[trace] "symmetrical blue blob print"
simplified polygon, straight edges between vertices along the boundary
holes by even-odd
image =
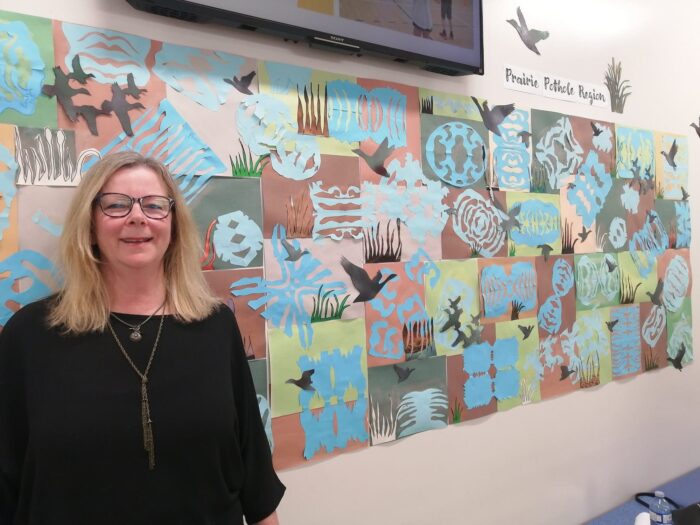
[[[448,423],[448,399],[444,392],[437,388],[429,388],[422,391],[413,391],[406,394],[401,399],[396,416],[398,425],[397,432],[397,439],[424,431],[446,427]]]
[[[44,72],[45,66],[38,47],[26,25],[18,21],[0,21],[0,113],[10,108],[24,115],[30,115],[35,112],[37,99],[40,95],[45,76]]]
[[[688,201],[677,201],[673,204],[675,205],[676,219],[676,248],[689,248],[691,239],[691,230],[690,209]]]
[[[561,218],[559,209],[554,204],[537,199],[528,199],[521,202],[521,210],[517,217],[520,224],[519,228],[515,228],[510,231],[511,239],[515,243],[533,247],[556,242],[560,237]]]
[[[236,116],[236,123],[237,129],[243,141],[250,149],[252,154],[259,156],[267,154],[289,136],[294,136],[296,132],[296,125],[287,106],[279,99],[263,93],[246,96],[238,108]]]
[[[660,305],[652,305],[650,312],[646,319],[644,321],[642,328],[642,337],[647,344],[652,348],[654,348],[666,329],[667,316],[666,313],[666,308]]]
[[[8,302],[12,301],[22,306],[48,296],[52,291],[31,268],[49,271],[54,277],[56,272],[54,263],[39,253],[31,250],[24,250],[15,253],[0,262],[0,274],[7,274],[7,276],[0,280],[0,325],[4,326],[14,313],[8,306]],[[27,281],[30,285],[20,291],[15,290],[16,282],[21,279]]]
[[[437,177],[449,185],[460,188],[472,185],[484,176],[487,167],[486,158],[486,146],[484,140],[474,128],[463,122],[456,121],[446,123],[435,129],[426,140],[425,147],[425,159]]]
[[[640,194],[638,189],[630,184],[625,184],[622,189],[621,202],[625,210],[633,214],[637,214],[640,201]]]
[[[671,312],[676,312],[682,307],[684,298],[686,297],[690,288],[690,269],[685,259],[679,255],[675,255],[668,265],[664,277],[664,284],[662,292],[663,305]]]
[[[3,208],[0,212],[0,240],[2,240],[4,232],[9,226],[9,216],[12,202],[16,194],[17,189],[15,183],[15,179],[18,167],[13,156],[5,146],[0,143],[0,196],[4,202]]]
[[[155,56],[155,64],[152,71],[169,86],[208,109],[214,111],[220,105],[225,103],[230,92],[234,89],[232,85],[224,81],[225,77],[231,79],[234,75],[240,76],[240,68],[246,62],[243,58],[218,51],[212,51],[171,44],[166,42]]]
[[[651,178],[655,173],[654,148],[654,141],[653,132],[649,131],[621,126],[616,126],[616,133],[617,147],[616,151],[617,169],[616,171],[617,177],[627,179],[636,177],[647,178]]]
[[[530,132],[529,117],[529,112],[521,109],[515,109],[498,127],[501,135],[493,134],[495,145],[493,152],[493,168],[498,182],[498,186],[501,190],[530,191],[530,155],[527,141],[524,142],[519,134],[525,132]]]
[[[515,337],[497,340],[493,346],[486,343],[481,343],[467,347],[463,352],[464,370],[470,377],[466,380],[464,388],[464,404],[470,409],[488,405],[493,397],[501,401],[518,395],[520,386],[520,373],[516,367],[518,356],[518,343]],[[496,367],[496,372],[493,378],[488,374],[492,364]]]
[[[509,275],[502,265],[493,265],[483,268],[481,276],[481,291],[484,301],[484,317],[488,318],[497,317],[509,312],[513,301],[521,302],[524,310],[531,310],[537,304],[536,283],[537,279],[533,262],[518,262],[512,264],[511,271]]]
[[[558,258],[553,264],[551,284],[552,282],[553,295],[549,296],[541,305],[538,312],[538,322],[540,327],[551,334],[555,334],[559,332],[562,321],[562,305],[561,298],[565,297],[574,287],[574,272],[572,267],[565,258]]]
[[[455,200],[454,207],[457,211],[452,217],[452,227],[457,236],[476,254],[482,257],[494,257],[503,247],[507,237],[505,229],[501,227],[501,223],[508,218],[506,214],[494,205],[493,201],[483,196],[474,190],[466,189]]]
[[[259,225],[240,210],[236,210],[218,217],[213,236],[213,241],[217,257],[233,265],[245,267],[252,262],[263,247],[263,234]]]
[[[265,279],[261,277],[244,278],[231,283],[231,293],[235,296],[243,296],[262,293],[262,297],[251,300],[248,305],[255,310],[266,304],[265,309],[261,315],[270,321],[274,327],[283,328],[287,336],[292,336],[293,326],[298,329],[301,347],[309,348],[313,338],[313,331],[310,314],[304,306],[304,297],[312,298],[316,295],[320,286],[336,290],[340,297],[346,292],[346,285],[341,281],[323,281],[332,274],[318,259],[309,254],[294,261],[286,261],[286,251],[280,240],[286,237],[285,228],[277,224],[273,230],[271,241],[274,255],[280,267],[281,276],[278,280]]]
[[[80,55],[80,65],[86,73],[95,75],[95,81],[105,84],[116,82],[120,84],[127,84],[127,78],[129,73],[133,74],[135,84],[141,86],[148,83],[150,77],[149,68],[144,64],[151,47],[151,40],[146,38],[104,29],[97,29],[76,24],[63,23],[62,28],[67,40],[69,48],[65,61],[70,64],[76,55]]]
[[[611,348],[613,373],[615,377],[641,372],[641,362],[640,351],[641,347],[640,326],[640,309],[638,304],[632,304],[611,309],[610,321],[614,327],[611,336]]]
[[[368,90],[359,84],[346,80],[335,80],[327,83],[328,126],[330,136],[345,142],[363,141],[369,139],[380,145],[386,138],[390,148],[401,147],[407,145],[406,132],[406,109],[407,99],[405,95],[397,90],[385,87]]]
[[[369,355],[391,359],[400,360],[404,358],[403,347],[403,343],[395,337],[399,333],[398,329],[391,327],[387,321],[379,320],[371,324],[370,333],[368,340],[368,351]],[[386,315],[390,315],[394,308],[393,304],[390,304],[390,310]],[[379,312],[381,307],[375,307]]]
[[[644,227],[633,235],[629,243],[629,248],[631,257],[641,276],[645,278],[652,272],[657,258],[669,247],[669,237],[663,226],[661,219],[656,211],[652,210],[647,213]]]
[[[546,133],[535,146],[535,156],[541,165],[551,188],[556,189],[562,188],[571,173],[576,173],[582,160],[583,149],[576,140],[568,117],[562,117],[555,125],[548,129]]]
[[[625,220],[621,217],[614,217],[610,223],[608,235],[608,239],[613,247],[618,250],[623,248],[628,240],[627,225]]]
[[[305,434],[305,440],[304,456],[307,460],[312,458],[322,447],[329,453],[336,449],[345,448],[350,440],[364,442],[369,439],[365,424],[367,409],[367,398],[363,397],[352,403],[341,403],[327,406],[317,414],[308,409],[303,410],[300,414],[300,421]]]
[[[307,135],[295,135],[290,143],[290,140],[280,141],[271,152],[270,159],[272,166],[277,173],[284,177],[294,180],[304,180],[314,176],[318,171],[321,165],[321,158],[320,147],[316,137]]]
[[[614,302],[615,298],[619,298],[620,288],[620,272],[616,256],[608,253],[601,256],[591,255],[581,255],[576,261],[576,286],[577,298],[583,306],[599,306],[607,303]]]
[[[612,179],[610,174],[606,172],[605,165],[599,161],[597,154],[591,150],[588,154],[585,162],[576,175],[572,186],[567,191],[568,201],[575,206],[577,213],[581,216],[584,225],[590,227],[603,206],[606,198],[612,186]]]
[[[427,283],[430,287],[435,287],[440,279],[441,273],[440,269],[431,258],[427,252],[422,247],[418,249],[404,267],[406,274],[410,280],[420,284]]]
[[[188,204],[201,191],[208,180],[215,175],[224,173],[229,170],[175,109],[168,100],[163,100],[157,108],[148,110],[133,123],[134,137],[129,137],[123,132],[101,150],[101,156],[117,151],[132,150],[147,156],[155,157],[166,165],[182,191]],[[84,164],[84,169],[89,169],[98,159],[94,157]]]

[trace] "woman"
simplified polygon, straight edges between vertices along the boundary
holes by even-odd
[[[130,151],[102,158],[83,178],[68,214],[59,246],[65,286],[57,295],[21,308],[0,333],[0,524],[130,525],[135,524],[239,524],[244,514],[248,523],[277,524],[276,508],[285,490],[275,473],[238,327],[232,313],[211,295],[198,266],[199,244],[196,228],[181,195],[164,166]]]

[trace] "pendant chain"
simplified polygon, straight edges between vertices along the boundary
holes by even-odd
[[[129,336],[130,340],[134,342],[139,342],[142,338],[141,329],[155,314],[163,308],[165,304],[165,300],[151,315],[149,315],[146,319],[140,323],[134,324],[129,323],[125,321],[115,314],[111,313],[109,314],[121,323],[126,326],[131,330],[131,334]]]
[[[161,334],[165,315],[162,314],[155,341],[148,361],[145,370],[141,372],[126,351],[119,339],[110,321],[108,326],[121,352],[131,367],[141,380],[141,407],[143,438],[143,446],[148,455],[148,462],[149,470],[155,469],[155,452],[150,407],[148,395],[148,376],[156,351]],[[163,303],[159,310],[165,305]],[[148,318],[153,316],[158,310]]]

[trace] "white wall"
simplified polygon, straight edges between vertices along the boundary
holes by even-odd
[[[670,368],[450,427],[280,473],[289,490],[279,510],[282,525],[476,523],[557,525],[582,522],[628,499],[634,492],[648,489],[700,465],[700,364],[694,364],[680,372]],[[587,0],[583,2],[556,0],[486,0],[484,22],[486,69],[485,77],[443,77],[378,59],[344,57],[250,33],[180,23],[135,11],[122,0],[0,0],[0,9],[114,29],[157,39],[353,75],[391,80],[446,91],[488,98],[492,104],[509,102],[648,128],[690,135],[690,202],[700,200],[700,182],[694,176],[700,165],[700,141],[688,124],[700,115],[698,56],[700,49],[700,7],[695,0]],[[504,62],[602,85],[604,71],[612,56],[623,62],[623,76],[631,81],[633,93],[622,116],[602,109],[507,91],[502,86],[500,72]],[[540,44],[540,58],[526,49],[506,21],[520,4],[531,26],[549,30],[552,36]],[[699,233],[699,213],[694,205],[693,228]],[[692,243],[693,267],[697,272],[697,243]],[[697,307],[694,324],[699,327]]]

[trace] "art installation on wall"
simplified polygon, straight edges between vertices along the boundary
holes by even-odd
[[[237,313],[275,465],[283,468],[374,445],[665,367],[681,369],[692,361],[690,230],[688,136],[617,125],[612,122],[528,108],[489,104],[488,100],[175,45],[117,32],[10,13],[0,13],[0,84],[0,273],[0,326],[21,306],[47,295],[59,285],[54,259],[68,200],[93,162],[111,152],[132,149],[166,163],[193,213],[202,238],[201,266],[213,291]],[[522,36],[527,27],[520,12],[520,37],[533,47],[547,35]]]

